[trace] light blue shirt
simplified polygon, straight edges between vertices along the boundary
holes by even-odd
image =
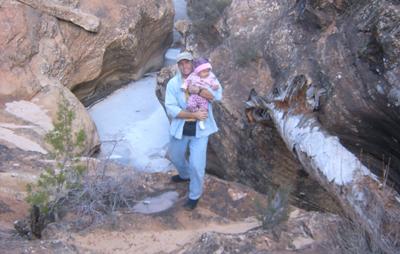
[[[186,109],[187,104],[186,103],[185,91],[181,87],[184,81],[179,71],[167,84],[165,99],[165,105],[168,116],[171,118],[170,134],[178,139],[182,138],[183,127],[186,119],[181,118],[177,118],[177,116],[181,111]],[[208,118],[204,120],[205,125],[205,129],[199,128],[199,121],[197,121],[196,128],[196,138],[208,136],[218,131],[218,128],[214,119],[213,114],[212,107],[212,103],[208,103]],[[218,81],[220,88],[215,91],[210,88],[206,88],[214,95],[214,101],[220,101],[222,98],[222,87]]]

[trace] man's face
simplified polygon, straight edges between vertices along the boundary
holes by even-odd
[[[193,66],[192,61],[190,61],[185,59],[180,61],[179,60],[178,65],[179,69],[182,75],[186,77],[186,76],[190,75],[193,70]]]

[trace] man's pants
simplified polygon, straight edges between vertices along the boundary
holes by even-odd
[[[190,178],[189,193],[189,198],[194,200],[199,199],[202,194],[203,190],[203,185],[205,172],[206,160],[207,145],[208,141],[208,136],[204,137],[197,138],[193,136],[182,136],[182,139],[176,139],[175,137],[171,137],[169,147],[169,155],[170,159],[177,169],[181,178],[188,179]],[[186,153],[188,146],[189,148],[189,160],[187,160]]]

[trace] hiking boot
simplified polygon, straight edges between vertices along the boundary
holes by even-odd
[[[186,179],[182,178],[178,175],[175,175],[171,177],[171,181],[175,183],[186,182],[190,181],[190,179]]]
[[[199,200],[199,199],[194,200],[192,199],[188,199],[188,201],[182,206],[186,209],[185,210],[191,211],[195,209]]]

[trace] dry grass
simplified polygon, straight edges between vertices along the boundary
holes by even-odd
[[[73,190],[66,201],[68,209],[71,210],[76,211],[78,215],[90,217],[92,223],[98,222],[102,221],[110,215],[113,215],[118,209],[125,208],[130,209],[135,201],[137,196],[140,191],[139,185],[139,177],[132,170],[124,170],[113,176],[99,175],[91,176],[87,175],[84,179],[81,188]]]

